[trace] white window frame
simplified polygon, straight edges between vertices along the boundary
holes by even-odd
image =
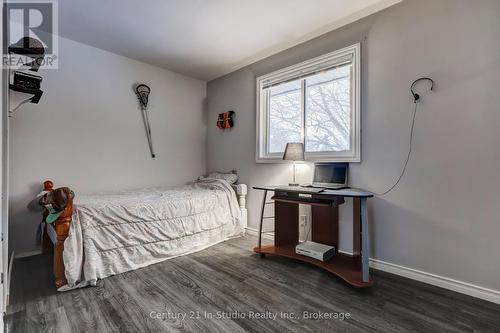
[[[358,43],[344,48],[273,72],[259,77],[256,80],[256,163],[282,163],[282,153],[269,153],[268,149],[269,115],[269,95],[268,91],[261,88],[271,83],[277,83],[300,78],[306,76],[340,65],[348,59],[352,62],[351,99],[351,112],[350,151],[334,152],[305,152],[305,159],[308,161],[319,162],[361,162],[361,130],[360,107],[361,66],[360,62],[360,44]],[[304,133],[301,133],[302,139],[304,142]]]

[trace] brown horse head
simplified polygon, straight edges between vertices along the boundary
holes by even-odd
[[[61,187],[49,192],[42,196],[39,200],[39,204],[45,207],[50,205],[57,211],[63,211],[71,200],[74,198],[74,192],[67,187]]]

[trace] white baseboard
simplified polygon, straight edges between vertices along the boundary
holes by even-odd
[[[500,305],[500,291],[490,289],[469,283],[430,273],[391,263],[376,259],[370,258],[370,267],[379,270],[414,280],[439,287],[474,297],[495,303]],[[257,236],[258,230],[251,228],[247,228],[248,234]],[[263,234],[263,238],[273,240],[275,236],[268,234]],[[352,255],[350,252],[338,250],[341,253]]]
[[[467,295],[485,300],[495,303],[500,304],[500,291],[486,288],[465,282],[441,276],[394,264],[375,259],[370,259],[370,267],[383,271],[432,285]]]
[[[37,250],[29,251],[16,254],[14,256],[15,259],[28,257],[42,254],[42,250],[40,249]]]
[[[252,236],[258,237],[258,230],[254,228],[246,227],[246,233]],[[265,239],[270,240],[274,240],[274,232],[267,232],[262,234],[262,238]]]

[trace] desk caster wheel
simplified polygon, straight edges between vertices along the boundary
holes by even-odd
[[[266,254],[262,253],[261,252],[260,256],[263,260],[266,256]]]

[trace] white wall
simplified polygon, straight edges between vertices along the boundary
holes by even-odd
[[[362,43],[362,163],[351,165],[351,185],[380,192],[386,189],[397,177],[406,156],[409,126],[413,104],[409,91],[410,82],[421,76],[431,76],[436,82],[435,93],[425,93],[417,116],[413,155],[406,174],[398,188],[389,195],[371,200],[370,214],[372,219],[372,257],[377,259],[494,289],[500,290],[500,272],[498,268],[500,248],[500,220],[498,212],[500,181],[500,116],[498,100],[500,81],[500,19],[500,0],[408,0],[364,19],[268,58],[208,83],[208,100],[209,120],[215,121],[217,112],[236,110],[236,124],[233,130],[222,132],[212,126],[208,127],[208,171],[238,169],[242,181],[250,186],[285,183],[289,181],[292,166],[284,164],[255,164],[255,77],[358,42]],[[351,205],[342,206],[341,248],[348,251],[352,246],[350,225]],[[249,227],[258,227],[261,192],[249,190]],[[301,182],[311,178],[311,165],[303,165]]]
[[[27,211],[26,204],[41,190],[42,182],[47,179],[53,180],[56,186],[68,186],[75,190],[76,194],[151,186],[183,184],[205,172],[206,148],[206,126],[204,118],[204,108],[206,96],[206,83],[197,80],[66,39],[60,38],[59,69],[41,71],[43,95],[39,104],[31,104],[21,107],[11,119],[10,230],[10,247],[17,253],[35,250],[35,235],[41,215]],[[143,123],[136,96],[131,87],[136,81],[146,82],[151,88],[149,112],[156,158],[151,159]]]

